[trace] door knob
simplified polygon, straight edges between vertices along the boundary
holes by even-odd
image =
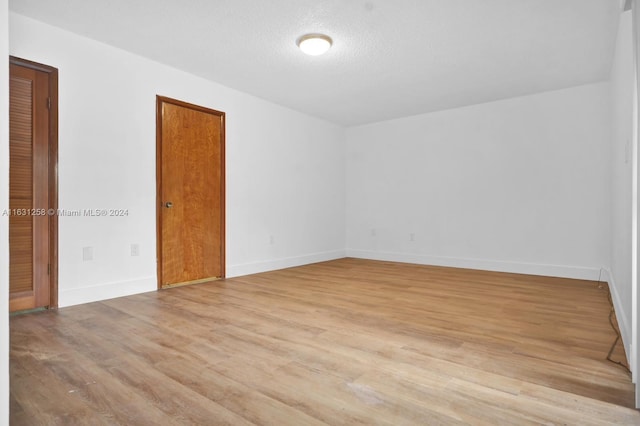
[[[172,202],[166,202],[165,205],[166,208],[171,208],[173,206]]]

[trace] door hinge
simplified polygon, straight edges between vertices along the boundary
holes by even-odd
[[[47,99],[47,108],[50,109],[51,109],[51,99],[49,96]]]
[[[50,268],[51,270],[50,266],[52,265],[48,264],[47,267],[47,275],[50,275]]]

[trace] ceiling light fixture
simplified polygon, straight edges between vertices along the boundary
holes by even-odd
[[[316,56],[321,55],[327,52],[332,45],[332,40],[329,36],[322,34],[307,34],[302,36],[297,40],[297,44],[300,49],[305,53],[309,55]]]

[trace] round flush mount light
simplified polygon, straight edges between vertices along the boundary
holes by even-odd
[[[306,54],[313,56],[317,56],[326,53],[332,45],[332,40],[329,36],[322,34],[307,34],[302,36],[297,40],[297,44],[300,49]]]

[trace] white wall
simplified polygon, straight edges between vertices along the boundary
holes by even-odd
[[[615,55],[611,75],[612,144],[611,165],[611,244],[609,281],[618,321],[628,357],[630,355],[632,310],[632,168],[633,106],[634,74],[631,12],[626,12],[621,15],[619,24]]]
[[[122,218],[59,217],[59,302],[62,306],[156,289],[155,197],[155,95],[159,94],[226,112],[227,186],[227,277],[344,256],[344,130],[340,127],[290,110],[123,51],[15,14],[10,14],[10,50],[13,55],[59,68],[59,204],[61,209],[120,208],[129,209],[129,217]],[[82,262],[82,247],[94,247],[94,261]],[[130,257],[130,243],[140,243],[140,257]]]
[[[411,117],[347,129],[347,254],[352,256],[503,271],[581,278],[597,279],[601,266],[608,266],[609,208],[609,86],[605,83],[590,85]]]
[[[9,279],[8,268],[9,261],[8,256],[8,217],[0,215],[0,425],[6,425],[9,421],[9,332],[8,309],[8,283]],[[9,163],[9,135],[8,130],[9,122],[8,104],[9,100],[8,95],[9,80],[8,67],[9,46],[8,33],[8,0],[0,0],[0,57],[6,59],[0,62],[0,181],[0,213],[8,208],[8,195]]]

